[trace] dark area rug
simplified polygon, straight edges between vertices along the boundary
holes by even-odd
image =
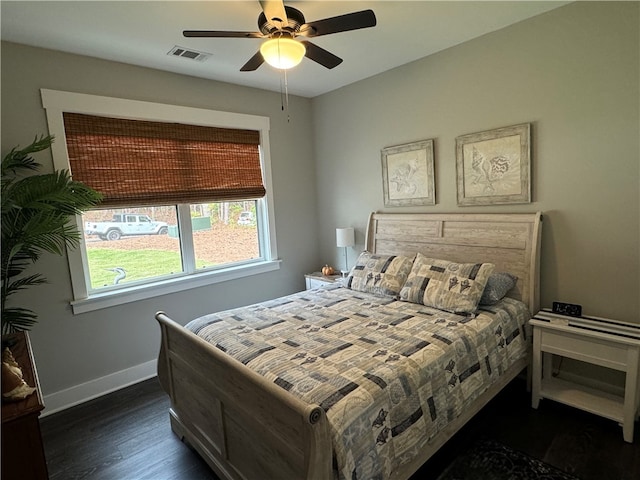
[[[438,480],[580,480],[575,477],[541,461],[489,439],[481,439],[457,457],[438,478]]]

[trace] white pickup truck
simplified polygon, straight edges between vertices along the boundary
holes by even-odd
[[[103,240],[117,240],[126,235],[137,235],[164,234],[168,234],[168,224],[165,222],[154,221],[148,215],[128,214],[114,214],[112,221],[102,222],[85,222],[85,234],[90,235],[96,235]]]

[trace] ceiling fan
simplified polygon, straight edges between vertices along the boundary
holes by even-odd
[[[265,61],[276,68],[287,69],[297,65],[305,56],[329,69],[338,66],[343,60],[330,52],[306,40],[298,41],[297,37],[313,38],[324,35],[372,27],[376,25],[376,18],[373,10],[365,10],[337,16],[307,23],[302,12],[292,7],[285,6],[282,0],[264,0],[260,2],[263,10],[258,17],[259,32],[188,30],[182,31],[185,37],[249,38],[269,38],[262,45],[257,53],[247,61],[240,71],[253,71],[260,67]]]

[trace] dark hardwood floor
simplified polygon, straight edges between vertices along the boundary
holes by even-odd
[[[42,419],[41,425],[49,472],[51,480],[95,479],[114,480],[181,480],[218,479],[202,459],[171,432],[168,415],[169,401],[155,378]],[[542,460],[584,480],[640,480],[640,426],[636,422],[635,444],[628,444],[623,441],[621,428],[614,422],[567,407],[545,399],[538,410],[530,409],[530,398],[521,379],[516,379],[416,473],[412,479],[434,480],[457,455],[483,435]]]
[[[206,463],[194,452],[171,432],[168,413],[169,400],[155,378],[41,419],[41,427],[50,480],[100,479],[109,480],[132,480],[143,479],[166,480],[217,479]]]

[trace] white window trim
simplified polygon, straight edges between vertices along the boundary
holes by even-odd
[[[259,130],[263,181],[267,193],[263,201],[256,202],[257,208],[256,216],[262,230],[260,250],[264,261],[203,272],[97,294],[89,294],[89,273],[84,267],[87,263],[86,246],[82,240],[78,249],[67,249],[74,298],[71,302],[74,314],[82,313],[166,294],[275,270],[279,268],[280,263],[277,256],[269,139],[269,118],[265,117],[174,105],[52,90],[41,89],[42,104],[46,111],[49,133],[57,138],[51,148],[55,170],[70,169],[63,118],[63,112],[162,122],[175,122],[213,127]],[[82,218],[77,216],[71,221],[82,231]]]

